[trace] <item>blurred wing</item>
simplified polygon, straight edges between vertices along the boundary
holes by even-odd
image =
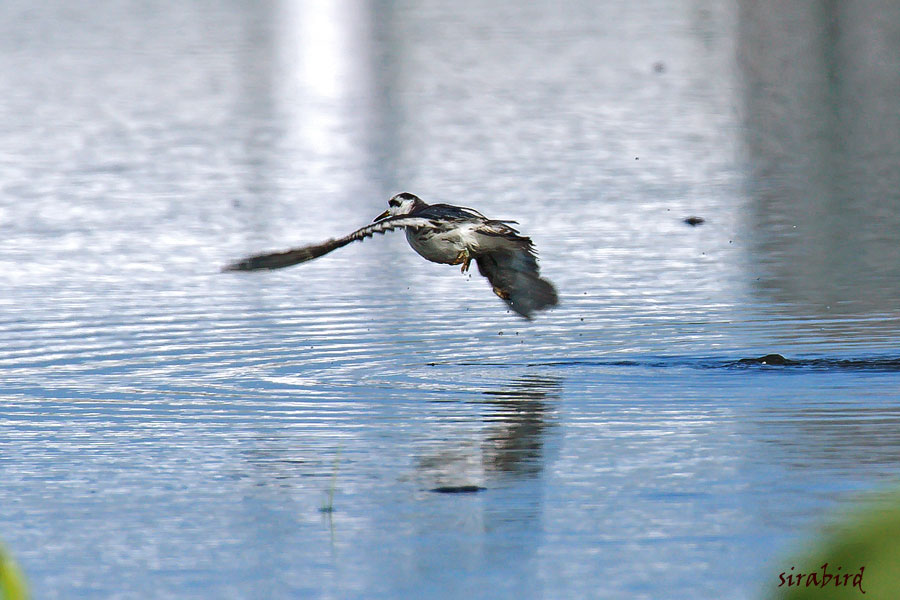
[[[516,235],[505,235],[495,250],[475,256],[480,274],[487,278],[491,284],[496,295],[505,301],[512,310],[526,319],[531,319],[532,313],[557,305],[558,297],[554,286],[548,281],[540,277],[536,256],[530,238]]]
[[[426,218],[399,216],[385,219],[359,229],[352,233],[341,238],[328,240],[320,244],[301,247],[281,252],[254,255],[229,264],[223,267],[221,271],[245,271],[284,268],[315,259],[356,241],[397,229],[406,228],[417,228],[434,226],[432,221]]]

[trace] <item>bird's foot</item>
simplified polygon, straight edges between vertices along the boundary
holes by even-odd
[[[462,264],[461,273],[465,273],[469,270],[470,264],[472,259],[467,249],[463,249],[457,256],[453,264]]]
[[[493,287],[493,292],[500,298],[504,300],[508,300],[510,296],[509,292],[506,291],[496,287]]]

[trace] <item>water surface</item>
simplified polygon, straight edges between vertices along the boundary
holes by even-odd
[[[686,2],[529,4],[340,2],[327,9],[308,3],[215,3],[4,3],[0,23],[0,130],[6,143],[0,157],[0,283],[0,537],[22,564],[36,597],[337,597],[634,598],[757,597],[772,591],[789,550],[859,492],[892,484],[898,471],[898,222],[896,18],[798,12],[775,27],[757,3]],[[221,275],[219,265],[249,253],[339,236],[371,220],[399,190],[517,220],[540,250],[543,272],[558,286],[562,305],[528,323],[509,313],[480,277],[422,261],[399,235],[365,241],[293,270]],[[771,352],[800,362],[782,367],[737,362]],[[446,495],[431,490],[463,487],[481,491]]]

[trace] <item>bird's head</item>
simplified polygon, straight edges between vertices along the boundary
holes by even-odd
[[[423,207],[428,205],[415,195],[405,192],[396,195],[389,200],[387,210],[374,219],[374,223],[389,217],[407,215]]]

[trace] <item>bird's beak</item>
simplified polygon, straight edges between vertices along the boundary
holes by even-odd
[[[386,210],[375,218],[372,222],[377,222],[382,220],[388,217],[389,216],[389,212],[390,211]]]

